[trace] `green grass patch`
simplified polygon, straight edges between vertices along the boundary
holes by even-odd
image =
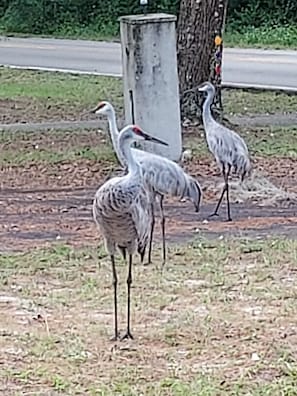
[[[58,164],[63,162],[76,161],[81,159],[106,162],[115,162],[115,157],[111,147],[103,147],[95,149],[90,148],[82,149],[74,149],[70,151],[59,152],[55,152],[47,150],[40,150],[36,149],[28,152],[19,153],[17,156],[13,151],[9,151],[0,154],[0,165],[12,166],[18,166],[30,163]]]
[[[255,155],[269,157],[277,156],[286,157],[297,158],[297,128],[293,127],[272,127],[258,128],[236,127],[235,129],[237,133],[244,138],[252,155]],[[185,137],[185,146],[192,149],[195,155],[199,157],[207,152],[207,145],[205,139],[203,130],[201,129],[197,136]]]
[[[52,34],[44,35],[37,35],[40,37],[67,38],[68,39],[77,39],[111,41],[119,40],[120,36],[117,30],[117,26],[111,23],[101,23],[99,22],[83,26],[73,24],[63,25],[56,29]]]
[[[108,136],[103,133],[98,134],[95,130],[73,131],[63,131],[57,130],[43,133],[37,132],[29,133],[16,133],[4,132],[0,138],[0,165],[5,166],[18,166],[32,163],[49,164],[56,164],[64,162],[74,162],[78,160],[88,160],[93,162],[100,161],[108,164],[115,163],[116,159],[111,145],[108,140]]]
[[[123,100],[122,93],[122,80],[117,78],[77,75],[61,73],[28,71],[13,70],[6,68],[0,68],[0,81],[1,85],[0,100],[1,105],[0,118],[4,122],[32,122],[52,120],[79,120],[82,112],[93,107],[101,100],[110,100],[117,109],[122,109]]]
[[[1,297],[0,324],[1,332],[0,349],[4,365],[0,379],[1,390],[7,394],[15,394],[46,392],[63,394],[108,395],[201,395],[205,396],[250,394],[259,396],[279,394],[293,395],[297,385],[296,375],[297,363],[295,351],[296,340],[296,285],[294,281],[297,258],[297,242],[292,240],[255,240],[240,240],[209,241],[199,240],[187,245],[170,245],[168,262],[162,275],[154,265],[144,268],[137,262],[133,269],[132,310],[132,325],[135,341],[131,343],[120,343],[113,349],[108,337],[112,335],[113,309],[110,262],[103,248],[96,249],[87,247],[77,250],[58,244],[46,249],[33,250],[26,253],[0,255],[0,269]],[[118,258],[117,267],[119,279],[119,321],[121,332],[126,327],[126,284],[127,268]],[[161,251],[155,250],[154,262],[159,263]]]
[[[242,28],[239,32],[233,29],[229,29],[227,24],[227,29],[224,35],[224,42],[227,47],[265,48],[280,49],[290,48],[291,49],[297,49],[297,25],[278,26],[248,27]]]
[[[286,157],[297,158],[297,127],[285,127],[281,128],[277,127],[271,127],[269,128],[260,128],[256,130],[246,130],[241,134],[245,139],[247,143],[253,152],[258,155],[269,156],[282,156]]]
[[[1,85],[0,98],[0,122],[7,123],[70,120],[79,120],[85,110],[91,108],[100,100],[109,100],[115,107],[120,118],[123,114],[123,88],[121,79],[97,76],[82,76],[59,73],[14,70],[6,68],[0,68],[0,81]],[[223,90],[223,102],[226,114],[243,115],[253,114],[296,113],[297,103],[297,95],[288,95],[283,93],[263,92],[253,92],[238,90]]]
[[[227,28],[224,34],[224,40],[226,47],[257,48],[286,49],[297,49],[297,26],[294,24],[255,27],[251,26],[240,26],[240,22],[234,20],[229,26],[227,21]],[[74,23],[62,25],[51,33],[35,34],[16,32],[7,29],[0,25],[0,34],[9,36],[20,37],[34,37],[80,39],[92,40],[119,41],[120,37],[116,26],[112,23],[98,23],[100,22],[82,26]]]
[[[233,90],[225,89],[222,94],[224,111],[226,114],[241,115],[247,115],[274,114],[278,113],[285,114],[296,114],[297,104],[297,95],[289,95],[284,93],[259,91],[248,91],[236,89]]]
[[[57,164],[65,162],[75,162],[79,160],[85,160],[91,163],[101,162],[107,165],[116,165],[117,161],[108,136],[108,131],[100,133],[93,130],[73,131],[65,131],[57,130],[43,133],[37,132],[16,133],[4,132],[0,138],[0,166],[4,167],[17,166],[21,166],[34,163],[41,164]],[[253,156],[262,156],[271,157],[275,156],[297,158],[297,128],[281,128],[277,127],[259,128],[236,127],[236,131],[244,138],[248,145],[250,151]],[[207,154],[208,150],[203,130],[198,128],[196,135],[184,136],[184,146],[193,150],[194,155],[198,157]]]
[[[15,70],[7,68],[0,68],[1,88],[0,98],[12,98],[16,99],[20,97],[27,97],[37,99],[42,99],[53,100],[70,102],[75,104],[86,105],[94,104],[94,100],[105,98],[109,95],[115,99],[122,96],[121,88],[122,84],[120,79],[107,77],[101,77],[86,75],[77,75],[55,72],[46,72]]]
[[[47,33],[40,34],[13,32],[8,31],[0,26],[0,35],[7,37],[32,38],[32,37],[45,38],[67,39],[92,40],[101,41],[116,42],[120,41],[120,34],[113,33],[113,29],[107,29],[102,31],[98,30],[91,26],[83,26],[85,27],[77,26],[63,26],[51,34]]]

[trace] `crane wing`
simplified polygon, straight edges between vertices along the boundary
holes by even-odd
[[[151,229],[152,221],[152,204],[153,202],[150,195],[150,192],[142,188],[140,188],[131,208],[131,214],[137,234],[138,240],[138,249],[141,253],[145,248],[148,242]]]

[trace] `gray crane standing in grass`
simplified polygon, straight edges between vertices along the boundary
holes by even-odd
[[[219,208],[222,202],[224,194],[226,193],[227,207],[227,215],[228,221],[232,221],[231,217],[229,195],[229,185],[228,181],[231,169],[241,177],[241,181],[243,181],[245,177],[251,170],[251,164],[248,149],[246,144],[242,138],[238,134],[215,121],[211,113],[211,106],[215,93],[215,87],[209,82],[205,82],[197,88],[201,92],[205,92],[207,96],[203,104],[203,110],[202,115],[206,138],[209,150],[214,156],[218,165],[222,172],[224,179],[224,187],[214,212],[210,216],[217,216]]]
[[[163,207],[163,200],[165,195],[169,195],[173,197],[188,198],[193,202],[196,212],[199,211],[202,193],[200,185],[193,177],[189,175],[176,163],[164,157],[138,149],[132,148],[132,152],[134,157],[141,165],[146,183],[152,187],[155,195],[155,200],[158,200],[161,216],[162,241],[163,251],[163,265],[165,264],[166,258],[165,235],[165,219]],[[118,159],[121,165],[125,167],[127,164],[125,159],[122,155],[118,143],[118,129],[114,107],[108,101],[102,101],[93,109],[89,112],[93,113],[106,115],[108,119],[112,143]],[[152,242],[155,223],[154,215],[153,220],[150,238],[148,256],[148,263],[151,263]]]
[[[150,136],[143,131],[136,125],[127,125],[120,133],[118,137],[118,146],[121,155],[127,165],[128,173],[121,177],[115,177],[110,179],[101,186],[96,193],[93,205],[93,213],[94,219],[102,234],[105,242],[105,246],[111,260],[113,277],[114,297],[114,340],[119,339],[117,313],[117,276],[115,264],[115,254],[118,247],[126,261],[126,250],[129,256],[127,284],[128,299],[127,306],[127,329],[126,333],[121,339],[128,338],[133,339],[130,328],[130,291],[132,280],[132,256],[136,250],[140,254],[142,262],[151,231],[151,225],[153,217],[152,208],[153,193],[149,186],[146,185],[143,176],[142,168],[132,155],[130,146],[132,142],[140,140],[145,140],[165,145],[167,144],[158,139]]]

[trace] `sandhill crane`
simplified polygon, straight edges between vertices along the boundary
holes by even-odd
[[[206,82],[199,86],[198,91],[207,93],[207,96],[203,104],[203,110],[202,115],[206,138],[209,150],[214,155],[215,159],[223,174],[225,184],[214,213],[209,216],[217,216],[224,195],[226,192],[227,208],[227,214],[228,222],[232,220],[231,218],[229,196],[229,187],[228,180],[231,168],[241,177],[241,181],[243,181],[245,176],[250,172],[251,166],[249,154],[247,146],[245,142],[238,134],[215,121],[211,113],[211,106],[215,93],[215,88],[210,82]]]
[[[142,169],[132,154],[130,146],[133,141],[142,140],[146,140],[165,145],[167,144],[158,139],[152,137],[145,133],[137,125],[127,125],[120,133],[118,139],[118,145],[121,155],[127,164],[128,172],[125,176],[111,178],[101,186],[96,193],[93,205],[93,217],[101,232],[104,238],[106,250],[110,256],[112,266],[114,295],[114,340],[119,339],[117,315],[117,276],[115,264],[115,256],[117,247],[126,260],[126,250],[129,256],[127,286],[127,329],[126,333],[122,339],[127,338],[133,339],[130,329],[130,289],[132,281],[132,256],[137,250],[143,260],[147,244],[150,236],[152,219],[153,215],[152,210],[152,192],[148,186],[146,186],[143,176]]]
[[[155,194],[155,198],[158,202],[161,216],[162,244],[163,250],[163,266],[166,260],[165,235],[165,218],[163,208],[163,200],[165,195],[169,195],[173,197],[188,198],[193,202],[197,213],[199,210],[202,193],[200,185],[193,177],[189,175],[176,163],[164,157],[138,149],[132,148],[132,152],[134,157],[141,165],[146,183],[150,185]],[[102,101],[93,109],[89,112],[93,113],[106,115],[108,119],[110,132],[112,143],[118,159],[122,166],[126,166],[126,162],[122,155],[118,145],[118,129],[114,107],[108,101]],[[148,263],[151,263],[152,241],[155,223],[153,215],[153,220],[148,253]]]

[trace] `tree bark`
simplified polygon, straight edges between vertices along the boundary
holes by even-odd
[[[216,95],[214,104],[220,114],[222,113],[221,92],[221,66],[223,45],[221,38],[224,27],[227,5],[227,0],[181,0],[179,14],[177,29],[177,46],[178,66],[181,100],[181,109],[183,118],[197,118],[201,121],[201,96],[196,89],[200,84],[206,81],[210,81],[216,86]]]

